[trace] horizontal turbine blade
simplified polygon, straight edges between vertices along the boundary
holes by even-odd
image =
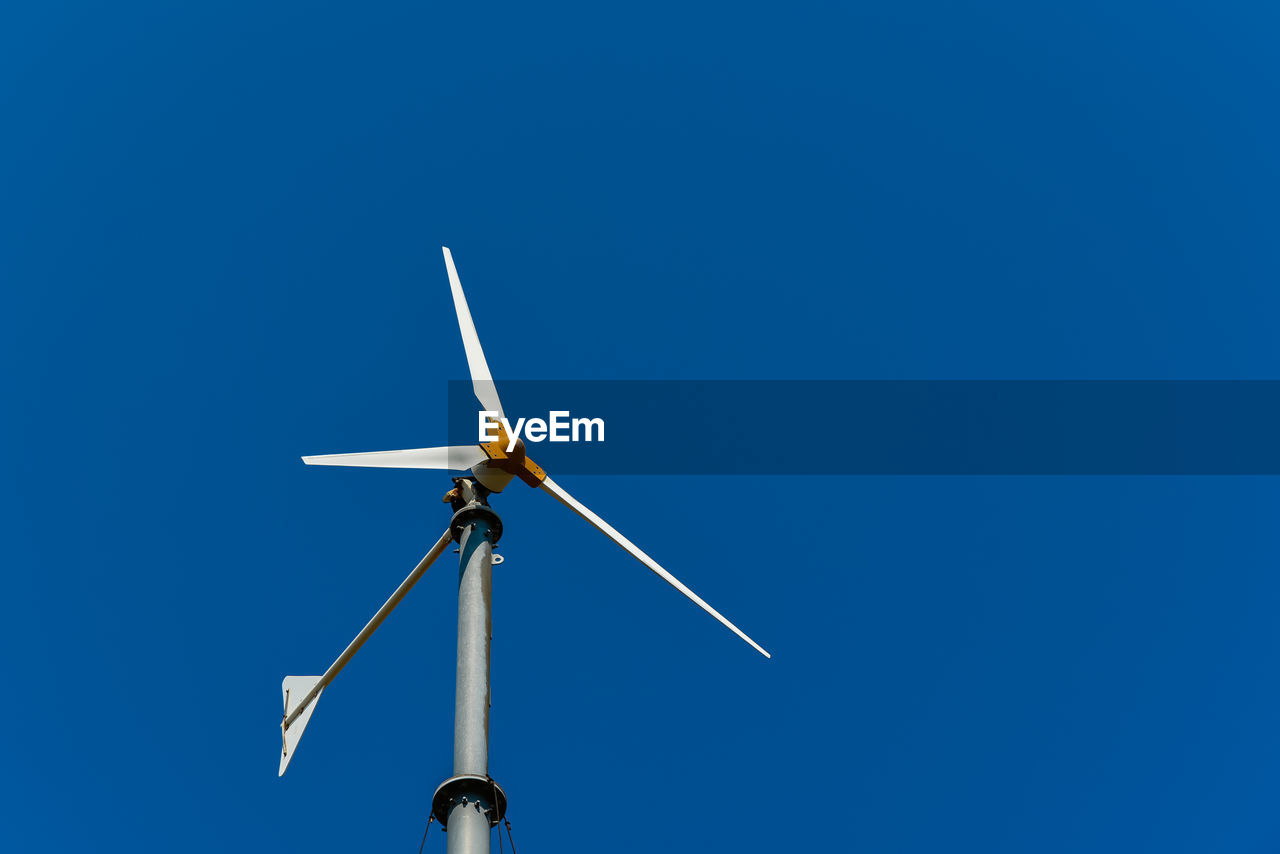
[[[302,457],[302,461],[308,465],[431,469],[454,470],[465,470],[489,458],[479,446],[451,446],[445,447],[309,456]]]
[[[570,495],[550,478],[546,476],[540,487],[602,532],[656,574],[687,597],[767,658],[772,658],[768,652],[636,546],[605,521]]]
[[[500,416],[505,417],[490,370],[487,364],[450,250],[446,247],[442,247],[453,299],[463,341],[466,356],[476,396],[486,410],[498,412]]]
[[[452,540],[451,531],[446,530],[437,542],[399,586],[342,653],[320,677],[306,676],[287,676],[282,685],[285,698],[285,715],[282,721],[282,750],[279,775],[283,775],[304,729],[309,721],[314,705],[321,693],[345,666],[443,552]]]

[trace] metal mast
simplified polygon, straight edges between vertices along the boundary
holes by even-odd
[[[492,581],[493,549],[502,534],[502,521],[486,502],[487,489],[470,478],[455,478],[456,488],[446,496],[456,511],[449,529],[459,546],[458,628],[453,763],[453,775],[438,787],[432,800],[432,813],[447,832],[447,854],[489,854],[490,828],[499,824],[506,812],[506,795],[488,774],[488,733],[490,698],[490,649],[492,634]]]

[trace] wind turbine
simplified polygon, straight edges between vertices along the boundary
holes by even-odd
[[[283,681],[284,708],[279,775],[284,774],[323,691],[453,540],[459,544],[460,560],[453,775],[435,790],[431,814],[448,830],[448,854],[488,854],[490,829],[505,816],[506,795],[488,774],[488,738],[492,565],[501,562],[492,552],[502,533],[502,521],[488,504],[488,494],[499,493],[515,478],[547,493],[617,543],[624,550],[767,658],[769,653],[623,535],[561,487],[527,456],[523,441],[517,440],[509,453],[510,439],[500,422],[496,426],[499,440],[484,444],[302,457],[307,465],[464,470],[470,474],[453,478],[456,487],[445,496],[454,511],[449,527],[331,666],[321,676],[287,676]],[[483,408],[505,417],[449,248],[442,250],[474,391]]]

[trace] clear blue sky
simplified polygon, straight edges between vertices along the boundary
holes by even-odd
[[[496,375],[527,379],[1280,378],[1276,12],[1269,4],[1080,3],[1044,10],[1023,4],[516,6],[10,3],[0,15],[0,311],[3,569],[0,848],[13,851],[412,851],[451,750],[455,571],[434,569],[325,695],[287,778],[276,779],[281,676],[321,671],[426,549],[446,521],[439,473],[305,469],[298,454],[434,445],[444,429],[446,382],[466,371],[438,248],[453,247]],[[1269,478],[1005,477],[595,477],[563,482],[774,652],[767,662],[545,496],[514,487],[501,497],[506,563],[496,572],[492,773],[506,786],[521,851],[1273,851],[1280,842],[1277,481]]]

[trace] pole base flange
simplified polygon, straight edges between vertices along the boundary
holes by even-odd
[[[491,827],[497,826],[504,817],[507,809],[507,798],[503,789],[491,778],[478,775],[460,775],[449,778],[440,784],[433,795],[431,811],[436,821],[447,830],[448,814],[459,799],[482,800],[492,805],[488,812],[488,819]]]

